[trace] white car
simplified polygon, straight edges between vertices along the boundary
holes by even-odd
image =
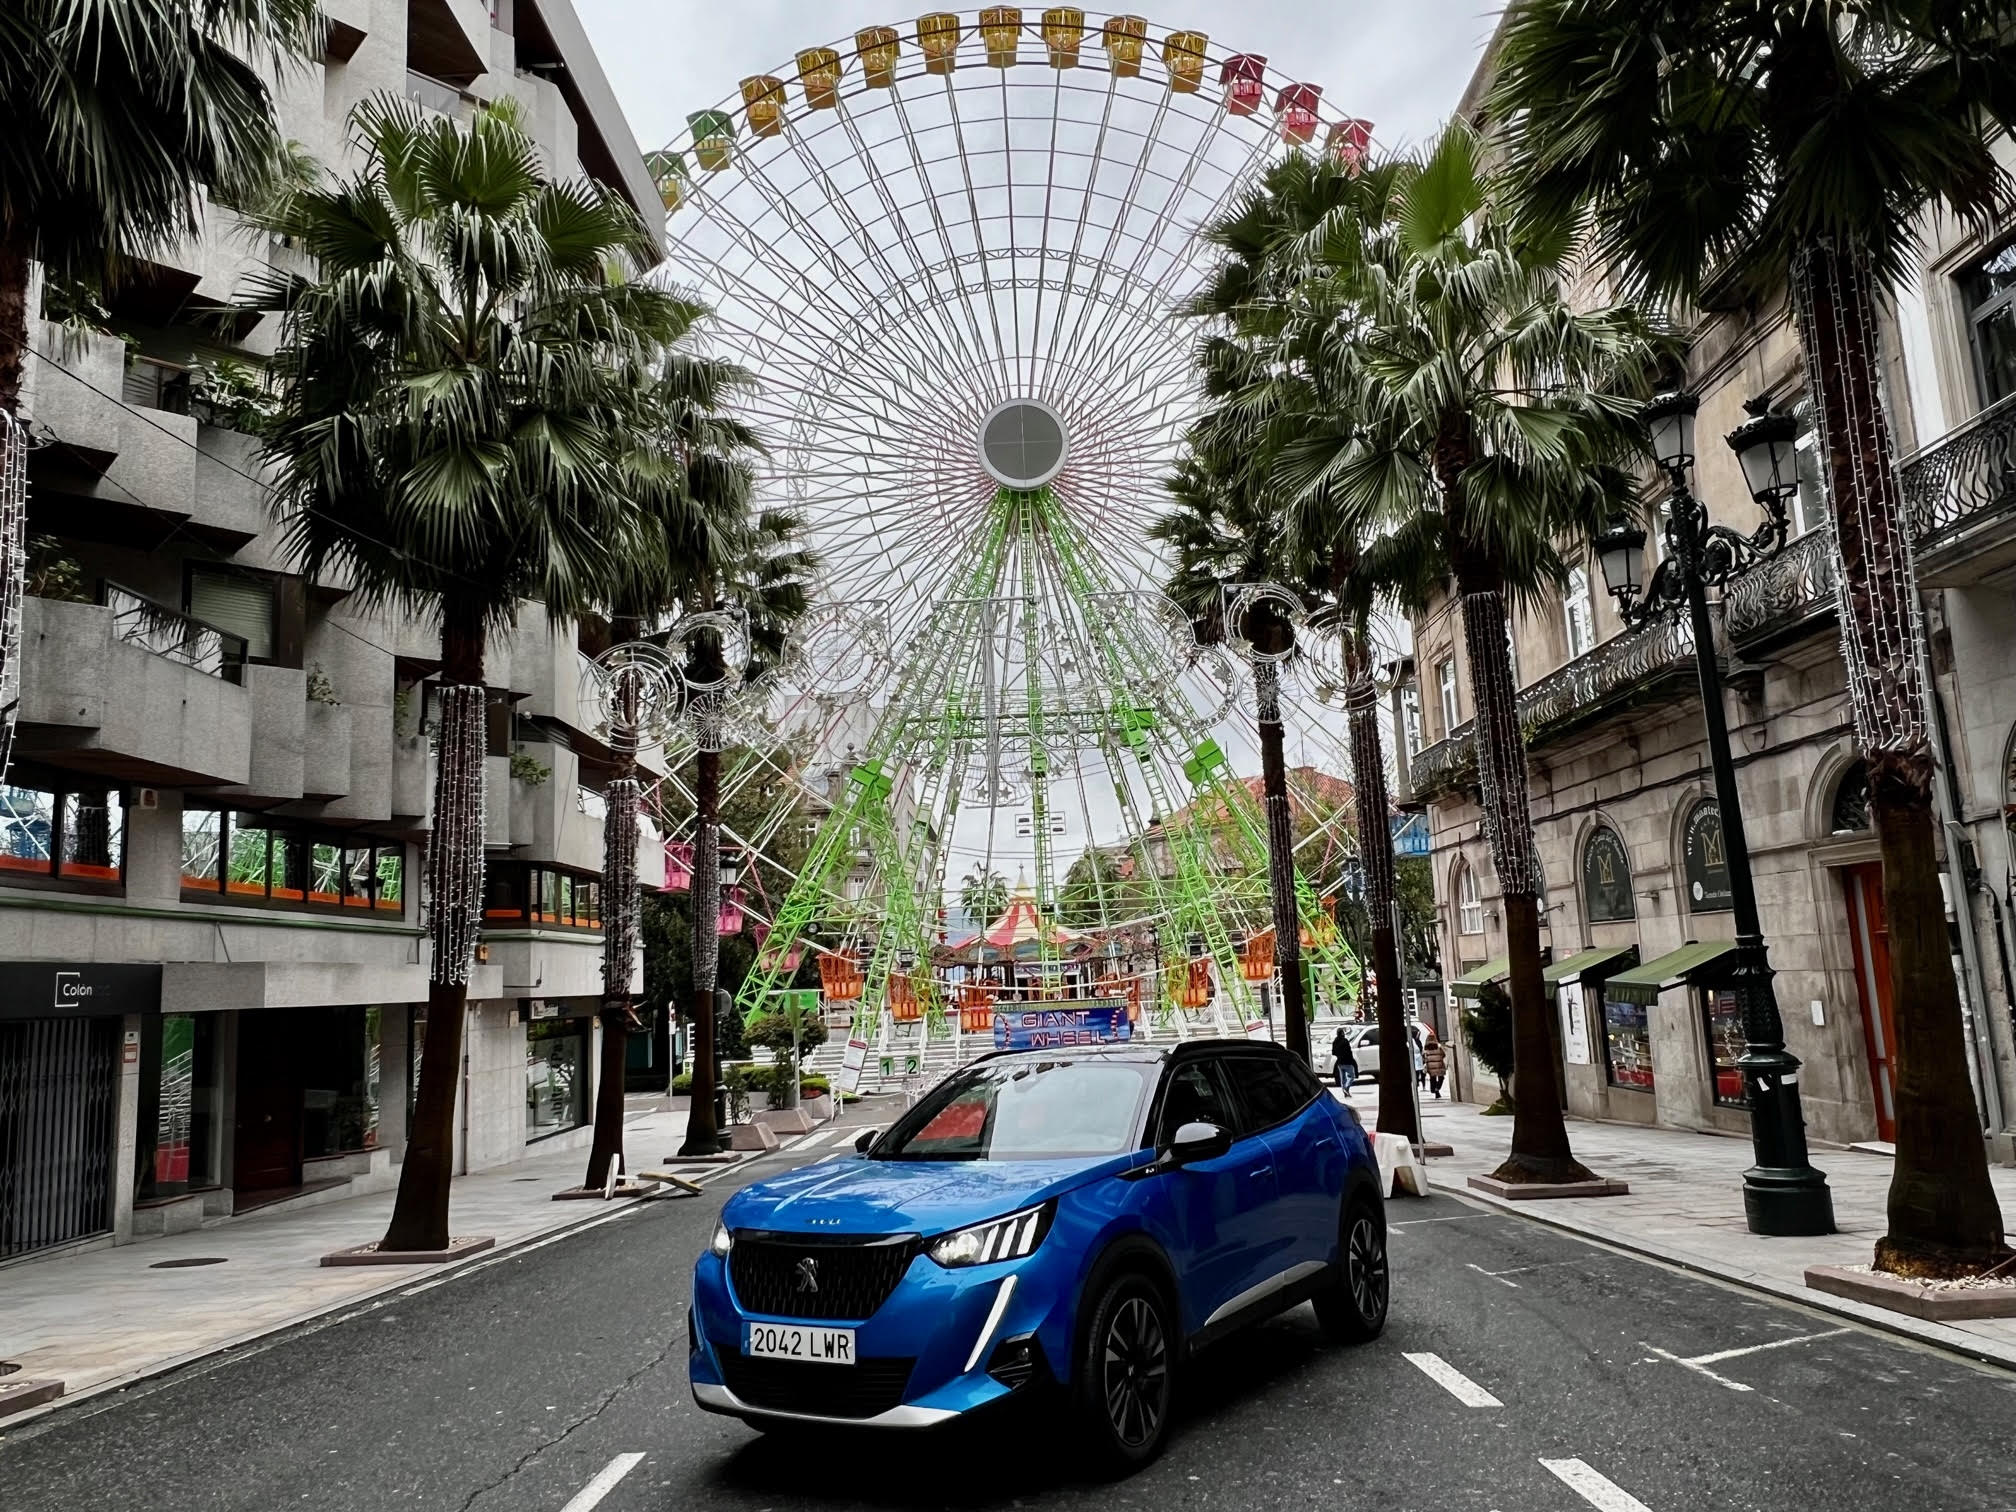
[[[1379,1071],[1380,1043],[1379,1026],[1375,1023],[1353,1023],[1342,1026],[1352,1051],[1351,1061],[1345,1067],[1341,1085],[1347,1089],[1359,1080],[1377,1081]],[[1325,1046],[1323,1073],[1336,1080],[1335,1058]],[[1416,1023],[1408,1027],[1418,1046],[1422,1043],[1420,1026]]]

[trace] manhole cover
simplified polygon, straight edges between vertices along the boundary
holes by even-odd
[[[0,1379],[21,1371],[21,1366],[14,1362],[0,1361]]]
[[[153,1263],[149,1268],[164,1269],[191,1268],[226,1263],[227,1257],[190,1257],[167,1260]]]

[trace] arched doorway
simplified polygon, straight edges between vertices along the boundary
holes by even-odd
[[[1886,911],[1884,907],[1881,862],[1872,860],[1838,869],[1847,916],[1857,994],[1861,1010],[1878,1139],[1889,1141],[1895,1138],[1895,1030]],[[1859,760],[1843,770],[1828,806],[1830,835],[1841,839],[1872,832],[1866,765]]]

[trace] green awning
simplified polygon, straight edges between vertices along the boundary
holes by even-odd
[[[1635,957],[1637,947],[1633,945],[1618,947],[1598,948],[1581,951],[1546,967],[1543,973],[1543,981],[1550,987],[1587,976],[1602,978],[1605,974],[1602,968],[1609,965],[1613,970],[1626,956]]]
[[[1670,953],[1608,978],[1603,984],[1605,997],[1648,1006],[1655,1004],[1662,990],[1680,983],[1708,979],[1711,984],[1725,972],[1736,948],[1732,941],[1705,941],[1687,944]]]
[[[1509,973],[1509,957],[1501,956],[1489,961],[1452,981],[1449,985],[1451,996],[1458,998],[1475,998],[1479,996],[1484,985],[1503,980]]]

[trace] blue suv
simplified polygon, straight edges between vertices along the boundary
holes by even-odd
[[[809,1422],[923,1429],[1052,1388],[1095,1458],[1120,1471],[1151,1459],[1167,1433],[1174,1373],[1194,1351],[1229,1332],[1310,1300],[1326,1335],[1342,1343],[1373,1339],[1385,1324],[1389,1281],[1383,1206],[1371,1146],[1353,1111],[1330,1097],[1307,1067],[1278,1046],[1244,1041],[1192,1041],[1172,1047],[1111,1046],[993,1054],[955,1072],[884,1133],[863,1135],[855,1153],[748,1186],[729,1199],[708,1251],[698,1259],[688,1320],[691,1388],[699,1406],[769,1428]]]

